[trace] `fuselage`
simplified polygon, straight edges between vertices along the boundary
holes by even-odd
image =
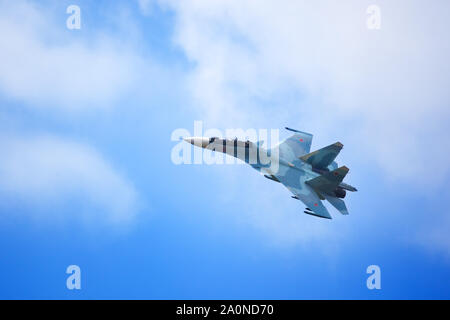
[[[326,200],[342,214],[347,215],[348,211],[342,198],[346,196],[346,191],[358,191],[353,187],[342,182],[349,170],[346,166],[339,167],[334,160],[342,148],[342,143],[338,142],[310,153],[312,139],[312,135],[298,130],[286,128],[295,133],[272,148],[263,148],[264,144],[261,140],[255,143],[248,140],[230,139],[214,137],[187,137],[183,140],[201,148],[220,152],[236,158],[246,163],[269,179],[278,182],[284,186],[293,194],[292,198],[299,200],[305,204],[305,213],[327,219],[331,219],[331,215],[321,201]],[[203,155],[210,159],[211,154],[207,153]]]
[[[283,150],[279,150],[277,145],[271,149],[264,149],[259,142],[255,143],[248,140],[244,141],[237,139],[230,139],[214,137],[186,137],[183,140],[195,146],[210,150],[224,153],[237,158],[264,174],[275,177],[289,169],[301,170],[305,179],[312,179],[320,175],[312,170],[311,165],[300,160],[299,159],[291,162],[284,159],[283,154]],[[276,166],[272,165],[274,161],[278,162]]]

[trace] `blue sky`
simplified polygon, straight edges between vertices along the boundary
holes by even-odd
[[[368,30],[366,9],[373,2],[353,1],[337,4],[330,1],[303,2],[182,1],[0,1],[0,201],[0,298],[7,299],[215,299],[337,299],[450,298],[450,218],[447,203],[449,170],[448,87],[450,71],[447,11],[449,4],[443,1],[431,8],[422,1],[375,1],[381,11],[381,30]],[[203,121],[204,129],[251,128],[279,129],[287,126],[314,133],[313,150],[340,140],[345,146],[337,160],[351,169],[347,181],[360,190],[345,198],[351,215],[343,216],[330,209],[334,220],[326,221],[303,214],[303,206],[284,189],[244,165],[175,165],[171,159],[172,148],[179,142],[170,140],[175,129],[184,128],[192,133],[195,119]],[[73,264],[81,267],[82,290],[66,289],[66,267]],[[74,3],[81,8],[81,30],[66,29],[66,7]],[[368,265],[380,265],[382,290],[367,290]],[[280,129],[282,139],[290,134]]]

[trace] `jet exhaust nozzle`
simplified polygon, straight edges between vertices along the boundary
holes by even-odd
[[[341,198],[345,198],[346,194],[346,191],[345,190],[341,188],[337,188],[334,192],[336,197]]]

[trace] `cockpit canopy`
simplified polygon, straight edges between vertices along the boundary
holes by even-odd
[[[209,143],[218,143],[222,142],[224,145],[227,144],[231,144],[235,146],[243,147],[248,148],[253,144],[250,140],[247,139],[246,141],[239,141],[237,137],[233,139],[222,139],[218,137],[210,137],[209,139]]]

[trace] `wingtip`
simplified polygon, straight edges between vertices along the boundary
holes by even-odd
[[[291,128],[287,127],[285,127],[286,130],[302,134],[312,137],[313,135],[310,133],[305,132]]]
[[[315,217],[327,219],[331,220],[332,219],[331,215],[329,216],[320,215],[312,211],[306,211],[306,210],[303,212],[309,215],[315,216]]]

